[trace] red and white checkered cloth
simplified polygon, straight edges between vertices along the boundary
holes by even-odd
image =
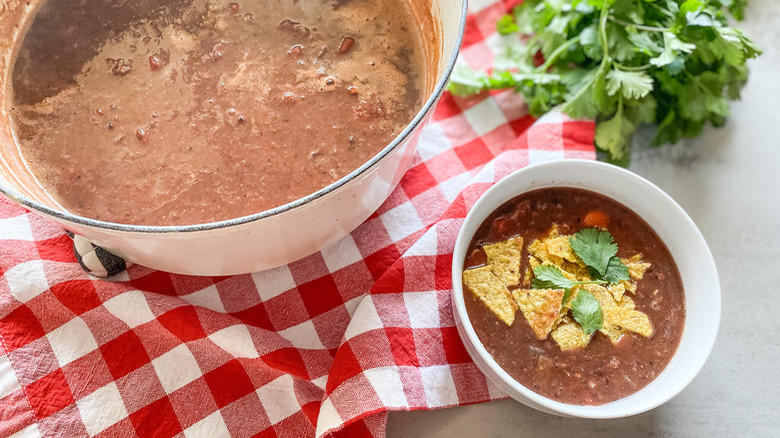
[[[594,158],[592,122],[572,121],[555,112],[533,122],[517,94],[505,92],[462,101],[446,93],[422,135],[414,161],[400,184],[381,208],[352,234],[313,256],[271,271],[225,278],[185,277],[134,266],[111,282],[91,278],[82,271],[73,255],[72,244],[61,228],[2,198],[0,208],[0,436],[291,436],[383,436],[388,410],[428,409],[481,402],[503,397],[476,368],[465,351],[454,326],[450,302],[452,248],[462,220],[479,195],[501,177],[532,162],[565,157]],[[474,67],[488,67],[500,42],[493,23],[513,3],[473,1],[461,58]]]

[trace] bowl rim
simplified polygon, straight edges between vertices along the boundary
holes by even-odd
[[[258,221],[265,218],[281,214],[312,202],[340,188],[365,173],[407,140],[411,134],[417,130],[441,97],[454,68],[463,39],[468,11],[468,0],[461,0],[461,12],[454,46],[440,78],[428,99],[412,120],[397,137],[370,159],[354,170],[340,179],[312,193],[280,206],[249,215],[218,221],[197,224],[157,226],[151,225],[134,225],[93,219],[49,207],[27,197],[0,182],[0,192],[17,203],[30,209],[67,222],[102,229],[125,232],[158,234],[169,233],[190,233],[225,228]]]
[[[720,280],[712,253],[700,231],[691,218],[674,199],[650,181],[626,169],[598,161],[581,159],[558,159],[524,167],[505,176],[482,194],[470,209],[460,228],[453,251],[452,276],[452,303],[457,329],[470,355],[477,354],[477,358],[472,357],[476,365],[490,381],[502,388],[509,396],[517,401],[544,412],[573,417],[592,419],[602,419],[623,418],[649,411],[669,401],[685,389],[699,373],[709,358],[717,338],[722,310]],[[689,374],[644,404],[630,409],[620,409],[621,403],[632,398],[643,391],[664,374],[680,352],[680,345],[669,363],[659,375],[646,386],[623,398],[601,405],[577,405],[558,402],[535,392],[523,385],[508,374],[488,352],[476,334],[465,307],[464,293],[461,281],[462,269],[466,251],[473,235],[466,236],[464,231],[469,223],[477,221],[475,212],[496,188],[510,183],[515,175],[542,168],[560,166],[579,166],[597,171],[610,171],[635,181],[656,193],[685,222],[701,245],[703,252],[700,262],[707,265],[714,275],[711,280],[716,290],[712,291],[712,301],[715,311],[711,318],[714,329],[709,339],[697,340],[698,362],[691,361],[693,366],[688,366]],[[588,186],[576,186],[570,183],[554,183],[537,187],[531,186],[513,191],[513,195],[498,204],[485,207],[488,215],[478,221],[477,227],[493,212],[506,202],[529,191],[551,187],[571,187],[588,190]],[[608,194],[601,194],[614,201],[621,203]],[[685,328],[680,341],[685,335]]]

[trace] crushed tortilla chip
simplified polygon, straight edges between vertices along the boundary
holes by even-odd
[[[642,254],[641,253],[637,253],[627,259],[622,259],[623,263],[636,263],[641,262],[642,258]]]
[[[489,266],[485,266],[480,268],[464,270],[463,275],[463,280],[466,286],[503,322],[509,326],[514,322],[516,312],[518,307],[506,286],[494,275]]]
[[[611,308],[617,307],[617,303],[612,294],[604,287],[600,285],[596,284],[588,284],[580,286],[592,294],[600,304],[603,310]]]
[[[487,261],[493,272],[506,286],[515,286],[519,284],[520,276],[520,264],[523,245],[523,241],[522,237],[517,236],[498,243],[484,245],[483,248],[487,256]]]
[[[608,289],[600,285],[594,284],[580,286],[591,293],[600,303],[604,317],[602,328],[598,331],[608,337],[613,344],[617,344],[621,340],[625,333],[629,328],[617,323],[607,317],[607,312],[613,309],[624,309],[628,311],[633,311],[635,305],[632,299],[626,295],[621,296],[621,300],[616,300],[612,292]]]
[[[564,294],[564,289],[520,289],[512,291],[512,295],[538,339],[542,340],[546,339],[559,315]]]
[[[629,281],[621,281],[619,284],[623,285],[625,289],[626,292],[630,292],[632,294],[636,294],[637,288],[637,284],[633,282]]]
[[[562,270],[571,273],[575,277],[577,281],[588,281],[592,280],[590,273],[587,267],[574,263],[564,260],[562,266],[561,265]]]
[[[642,255],[640,254],[636,254],[628,259],[621,259],[622,262],[627,266],[630,278],[636,281],[642,279],[646,270],[652,265],[649,263],[645,263],[641,261]]]
[[[580,265],[580,263],[584,264],[573,250],[568,239],[571,236],[563,235],[556,237],[543,239],[543,243],[546,244],[549,254],[553,255],[572,263]]]
[[[559,345],[560,349],[564,351],[573,349],[584,348],[587,346],[591,338],[591,335],[586,335],[579,324],[567,317],[561,324],[552,331],[551,335],[554,341]]]
[[[570,318],[568,315],[568,311],[566,308],[562,308],[561,311],[556,319],[553,323],[552,326],[551,331],[554,330],[565,321]]]
[[[615,300],[619,302],[622,298],[626,291],[625,285],[623,283],[619,283],[617,284],[613,284],[608,286],[607,288],[614,298]]]
[[[528,247],[529,254],[537,258],[542,262],[546,262],[557,266],[561,266],[564,260],[561,257],[551,254],[543,240],[535,239]]]
[[[561,265],[556,265],[548,261],[545,261],[541,263],[543,265],[554,266],[559,269],[564,276],[570,280],[574,281],[578,281],[578,280],[577,276],[570,272],[569,272],[561,267]]]
[[[646,337],[652,336],[653,332],[653,328],[647,315],[639,311],[616,306],[615,308],[604,309],[604,319],[610,323],[621,327],[624,329],[634,332]]]
[[[620,301],[618,303],[619,307],[626,308],[631,310],[635,310],[636,306],[633,300],[630,296],[626,295],[624,295]]]
[[[617,325],[611,324],[606,321],[604,321],[603,327],[598,331],[608,337],[613,344],[617,344],[622,338],[626,331],[621,327]]]
[[[534,279],[534,274],[531,266],[530,265],[526,267],[524,274],[522,283],[523,287],[527,288],[531,287],[532,281],[533,277]]]

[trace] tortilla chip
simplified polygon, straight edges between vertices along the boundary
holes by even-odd
[[[591,281],[592,279],[587,267],[574,263],[564,260],[561,269],[570,273],[575,277],[577,281]]]
[[[637,290],[637,286],[636,283],[629,281],[622,281],[618,283],[618,285],[622,285],[625,290],[624,292],[628,292],[632,294],[635,294]]]
[[[564,322],[571,319],[568,315],[568,309],[562,308],[561,311],[556,319],[553,323],[552,326],[551,331],[554,330]]]
[[[622,283],[617,283],[619,284],[609,285],[607,288],[617,302],[621,301],[622,298],[626,291],[625,285]]]
[[[508,239],[505,241],[482,246],[487,256],[487,262],[496,276],[507,286],[515,286],[519,284],[520,276],[520,266],[523,244],[523,238],[518,236]]]
[[[588,344],[591,338],[591,335],[586,335],[579,324],[568,319],[552,331],[551,335],[562,351],[581,348],[585,348]]]
[[[642,279],[646,270],[652,265],[649,263],[645,263],[641,262],[642,254],[637,254],[627,259],[620,259],[627,267],[630,278],[636,281]]]
[[[612,294],[604,287],[600,285],[596,284],[588,284],[580,286],[592,294],[600,304],[603,310],[611,308],[617,307],[617,303]]]
[[[618,303],[619,307],[625,308],[627,309],[634,310],[636,307],[634,301],[628,295],[624,295],[620,301]]]
[[[528,288],[530,288],[532,283],[532,279],[534,278],[534,274],[532,268],[529,263],[529,266],[526,267],[522,283],[523,287]]]
[[[547,247],[548,253],[575,264],[583,263],[573,250],[570,244],[568,235],[565,235],[552,238],[547,238],[543,240]]]
[[[520,289],[512,291],[512,295],[538,339],[542,340],[546,339],[559,315],[564,294],[564,289]]]
[[[537,258],[542,262],[546,262],[557,266],[561,266],[564,260],[561,257],[551,254],[548,249],[546,244],[543,240],[535,239],[528,247],[529,254]]]
[[[641,253],[637,253],[627,259],[623,259],[621,260],[625,263],[634,263],[641,262],[642,258],[642,254]]]
[[[485,266],[479,268],[467,270],[463,272],[463,280],[466,286],[503,322],[510,327],[514,321],[516,312],[518,307],[506,286],[494,275],[489,266]]]
[[[621,307],[604,309],[604,319],[610,323],[621,327],[624,329],[634,332],[646,337],[652,336],[653,332],[653,328],[647,315],[639,311]]]
[[[613,344],[617,344],[622,338],[626,331],[621,327],[617,325],[611,324],[606,321],[604,321],[603,327],[598,331],[608,337]]]
[[[559,269],[564,276],[570,280],[574,281],[578,281],[578,277],[574,274],[561,267],[561,265],[555,265],[554,263],[547,261],[545,261],[541,263],[542,265],[553,266]]]

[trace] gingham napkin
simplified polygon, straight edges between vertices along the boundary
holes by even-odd
[[[222,278],[185,277],[134,266],[110,282],[88,277],[77,264],[70,240],[61,228],[0,197],[0,436],[253,436],[383,436],[388,410],[428,409],[487,401],[504,396],[487,382],[466,354],[454,326],[450,304],[450,267],[455,237],[470,205],[497,179],[529,163],[564,157],[593,158],[593,123],[569,120],[556,112],[534,122],[515,93],[506,92],[460,101],[446,93],[423,132],[414,161],[398,187],[376,213],[349,236],[318,253],[284,267],[256,274]],[[489,66],[500,43],[493,23],[510,5],[472,1],[462,59],[476,67]]]

